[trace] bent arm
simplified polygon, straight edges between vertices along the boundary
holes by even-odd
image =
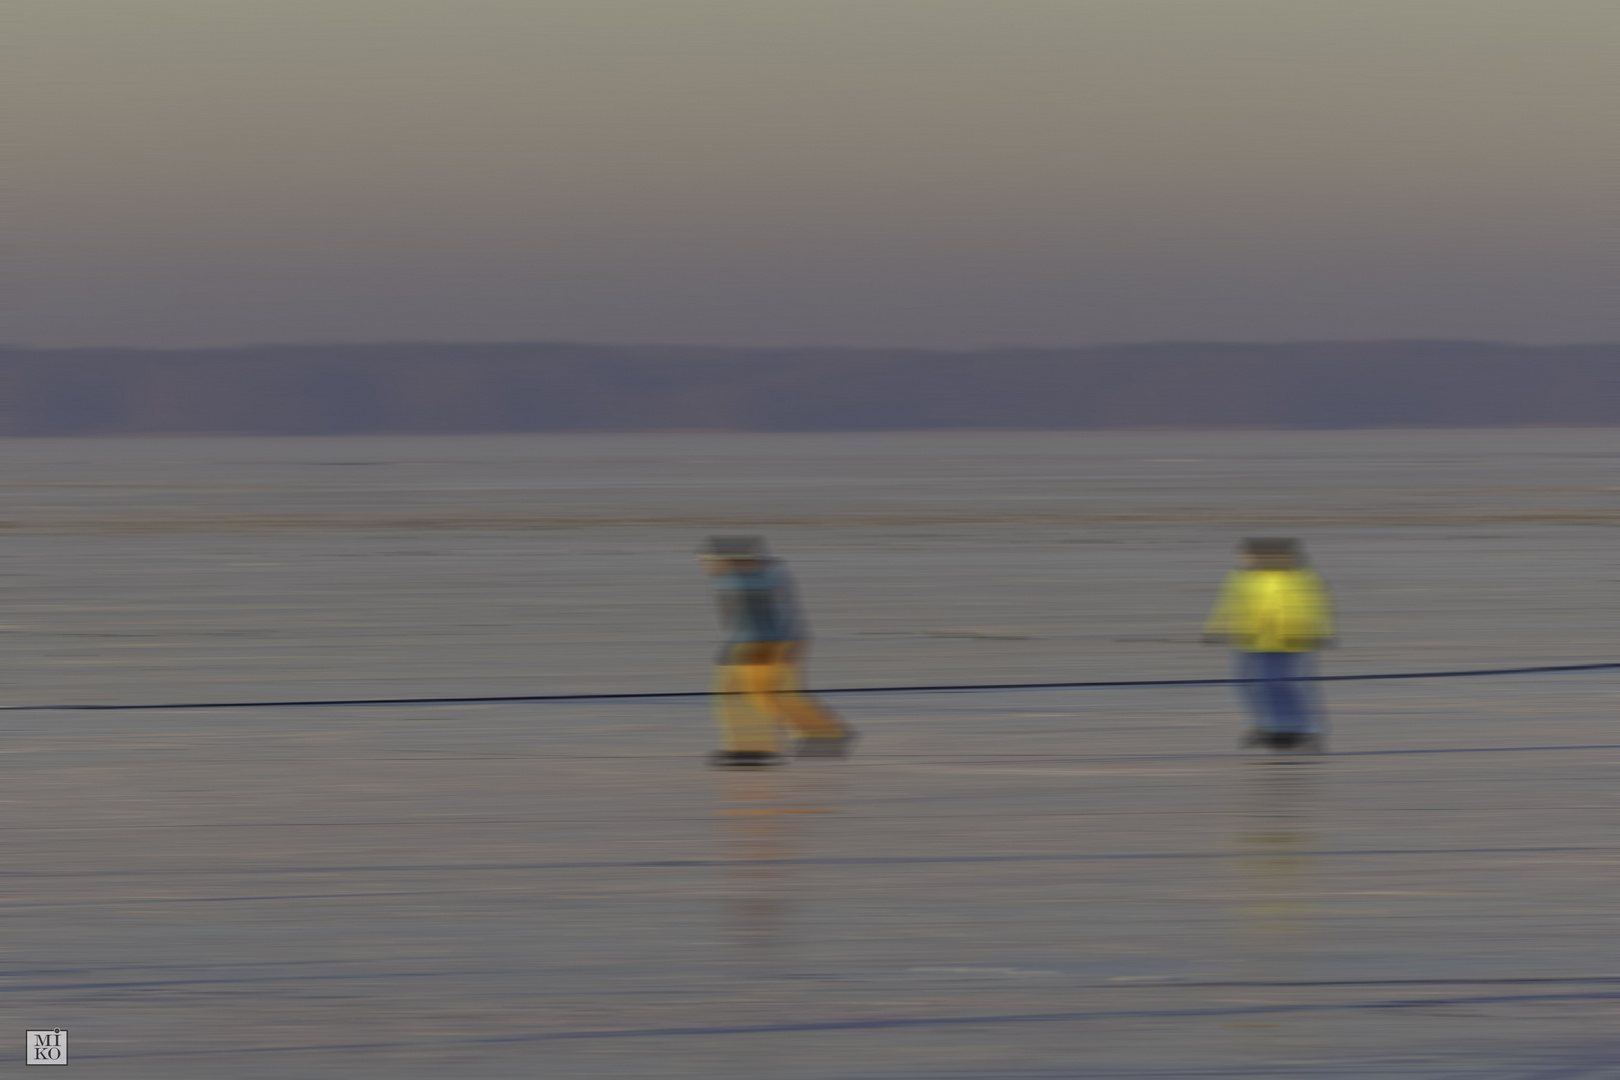
[[[1216,644],[1228,643],[1239,633],[1249,606],[1246,595],[1245,581],[1241,573],[1232,573],[1225,579],[1215,606],[1205,624],[1202,637],[1205,643]]]

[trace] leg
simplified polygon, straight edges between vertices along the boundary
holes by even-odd
[[[1297,735],[1303,733],[1306,720],[1304,709],[1306,698],[1301,685],[1287,680],[1294,676],[1306,673],[1299,661],[1308,654],[1287,652],[1263,653],[1266,683],[1262,684],[1268,700],[1268,726],[1275,732]]]
[[[839,717],[802,690],[801,643],[783,643],[774,653],[771,674],[772,699],[780,720],[798,736],[798,755],[805,757],[846,757],[856,735]]]
[[[1301,699],[1295,692],[1297,685],[1285,680],[1296,671],[1295,658],[1301,654],[1278,652],[1248,652],[1241,654],[1238,677],[1255,680],[1242,685],[1254,719],[1254,726],[1243,745],[1262,745],[1275,749],[1290,749],[1304,742],[1306,734],[1299,726],[1301,718],[1299,707]]]
[[[750,661],[758,659],[735,647],[722,658],[714,683],[716,716],[721,730],[722,748],[712,759],[717,764],[770,764],[780,760],[780,745],[773,712],[761,707],[761,672],[765,665]]]
[[[1309,676],[1312,672],[1311,654],[1303,652],[1252,653],[1251,677],[1266,680],[1251,686],[1258,692],[1256,698],[1263,734],[1257,741],[1278,749],[1321,748],[1322,730],[1316,706],[1316,696],[1312,684],[1292,680]]]
[[[1288,730],[1304,734],[1318,734],[1320,725],[1317,714],[1316,695],[1313,684],[1298,682],[1277,682],[1278,710],[1282,725]],[[1312,673],[1311,654],[1303,652],[1276,654],[1285,660],[1279,664],[1279,677],[1309,677]]]
[[[1272,730],[1270,722],[1271,704],[1266,685],[1260,682],[1250,681],[1238,684],[1237,689],[1250,714],[1251,727],[1242,744],[1248,746],[1264,743]],[[1234,677],[1243,680],[1256,680],[1268,678],[1263,658],[1268,654],[1243,651],[1234,653]]]

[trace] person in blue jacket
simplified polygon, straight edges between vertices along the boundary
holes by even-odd
[[[785,727],[797,737],[795,752],[800,757],[846,757],[856,734],[834,714],[802,691],[801,668],[808,637],[793,585],[782,563],[768,554],[764,540],[757,537],[711,537],[702,556],[713,579],[722,625],[727,636],[719,655],[716,682],[716,711],[723,747],[709,757],[712,764],[723,766],[768,766],[784,761],[781,732]]]

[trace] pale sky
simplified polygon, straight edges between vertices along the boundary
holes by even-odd
[[[1620,4],[1613,0],[16,0],[7,13],[7,319],[0,340],[29,345],[210,345],[276,341],[539,340],[787,345],[1050,345],[1185,339],[1469,338],[1551,342],[1620,340]]]

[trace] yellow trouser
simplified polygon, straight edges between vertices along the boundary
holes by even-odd
[[[801,737],[842,737],[848,731],[836,716],[802,692],[798,657],[803,648],[799,642],[755,642],[730,645],[716,675],[716,711],[726,751],[780,751],[779,727],[785,726]]]

